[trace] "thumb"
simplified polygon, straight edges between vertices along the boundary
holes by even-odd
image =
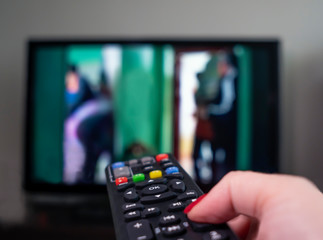
[[[199,222],[220,223],[228,221],[241,214],[261,220],[261,216],[266,206],[267,201],[277,194],[281,187],[281,183],[284,178],[290,178],[283,175],[274,175],[277,177],[273,177],[274,174],[269,174],[235,171],[228,174],[207,194],[193,207],[189,205],[185,211],[191,220]]]

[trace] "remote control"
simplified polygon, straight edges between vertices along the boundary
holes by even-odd
[[[155,156],[143,157],[139,159],[134,159],[124,162],[116,162],[106,167],[107,186],[116,236],[118,240],[150,240],[154,239],[191,240],[239,240],[236,236],[226,224],[221,224],[217,225],[205,223],[191,222],[183,212],[184,208],[204,193],[201,190],[197,185],[179,164],[171,154],[160,154]]]

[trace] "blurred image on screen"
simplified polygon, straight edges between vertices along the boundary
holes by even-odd
[[[107,164],[164,152],[173,153],[187,172],[194,178],[203,190],[207,191],[229,171],[237,169],[245,170],[249,169],[268,172],[277,171],[277,77],[277,51],[275,43],[264,44],[222,43],[213,42],[199,43],[195,41],[179,43],[94,43],[36,44],[33,50],[31,112],[32,117],[30,138],[32,150],[31,165],[33,181],[37,183],[68,185],[104,185],[106,181],[104,171]]]

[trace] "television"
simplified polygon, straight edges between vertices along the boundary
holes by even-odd
[[[203,190],[207,191],[229,171],[237,169],[270,172],[278,172],[278,140],[279,126],[278,117],[279,95],[279,41],[275,39],[153,39],[32,39],[28,41],[26,113],[24,185],[27,192],[50,193],[60,192],[67,193],[106,193],[104,169],[109,163],[161,153],[173,153],[180,163],[197,182]]]

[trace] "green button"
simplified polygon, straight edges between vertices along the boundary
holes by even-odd
[[[133,175],[133,182],[139,182],[145,180],[145,175],[142,173],[137,174]]]

